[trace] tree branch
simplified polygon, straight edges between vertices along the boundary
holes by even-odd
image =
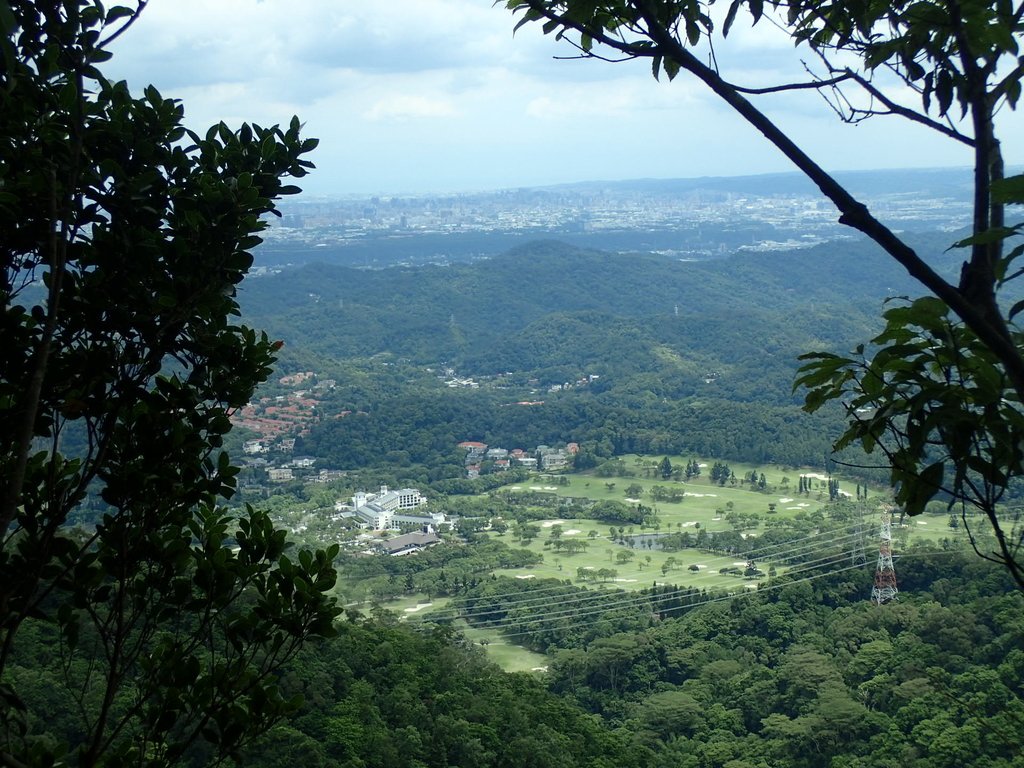
[[[1005,367],[1020,400],[1024,403],[1024,359],[1007,334],[956,287],[939,276],[918,254],[871,214],[866,205],[858,200],[813,160],[767,117],[709,67],[705,65],[680,43],[658,20],[648,0],[632,0],[646,25],[649,38],[654,44],[653,48],[624,42],[611,37],[599,29],[593,29],[563,15],[550,12],[540,0],[527,0],[529,7],[543,17],[575,30],[622,52],[648,58],[658,56],[670,58],[682,69],[694,75],[759,131],[814,183],[840,212],[839,222],[865,234],[904,267],[909,274],[947,304],[996,355]]]
[[[726,82],[736,92],[749,95],[764,95],[799,90],[818,90],[822,88],[835,86],[851,78],[853,74],[848,72],[828,79],[799,83],[792,83],[761,88],[753,88],[741,86]]]
[[[861,75],[847,68],[846,71],[850,76],[857,83],[874,98],[883,104],[892,113],[941,133],[954,140],[972,148],[975,144],[974,139],[954,129],[923,114],[895,102],[890,99],[869,81]]]

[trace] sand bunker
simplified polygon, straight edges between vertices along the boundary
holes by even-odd
[[[516,575],[517,580],[518,579],[531,579],[535,578],[535,574],[524,574],[520,575]]]
[[[697,525],[699,521],[687,521],[682,523],[682,527],[693,527]]]
[[[717,494],[703,493],[685,492],[684,496],[699,498],[710,497],[714,498],[717,497]]]
[[[541,527],[545,528],[549,528],[555,525],[560,525],[565,523],[565,521],[560,519],[556,520],[545,521],[541,523]]]
[[[623,500],[628,503],[639,503],[640,500],[635,498],[627,497]]]
[[[779,499],[779,503],[786,504],[794,501],[794,499],[789,497],[783,497]]]
[[[578,534],[582,532],[581,530],[577,529],[568,529],[563,532],[565,536],[566,535],[569,536]]]
[[[919,520],[920,521],[916,521],[918,525],[927,525],[928,523],[927,521]]]
[[[552,486],[544,486],[543,490],[548,491],[556,491],[558,487]]]
[[[418,604],[414,607],[405,608],[404,611],[406,613],[415,613],[421,610],[431,607],[434,603],[429,602],[427,603],[422,603]]]

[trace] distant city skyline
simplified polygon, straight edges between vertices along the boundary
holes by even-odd
[[[708,93],[682,75],[673,83],[654,81],[648,63],[554,60],[574,53],[528,25],[513,36],[515,16],[488,0],[348,0],[326,4],[320,0],[151,0],[137,25],[116,43],[114,59],[104,68],[109,77],[127,80],[136,93],[149,84],[184,103],[188,126],[201,130],[215,122],[285,123],[295,113],[322,143],[311,158],[319,168],[299,183],[309,195],[392,194],[465,192],[611,179],[728,176],[789,172],[794,169],[767,141]],[[857,126],[842,125],[817,95],[801,91],[755,101],[828,170],[959,167],[972,163],[968,149],[898,118],[877,118]],[[727,44],[716,45],[716,57],[728,78],[754,87],[802,75],[802,65],[788,38],[765,22],[753,28],[739,19]],[[1003,114],[1004,135],[1024,134],[1021,114]],[[1024,147],[1006,146],[1008,163],[1024,163]]]

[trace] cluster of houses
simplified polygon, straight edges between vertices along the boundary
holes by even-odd
[[[548,387],[548,392],[555,392],[564,391],[577,388],[585,387],[600,378],[599,375],[593,374],[585,375],[573,382],[566,382],[559,384],[553,384]]]
[[[268,481],[277,484],[285,483],[299,478],[305,482],[320,483],[328,483],[345,477],[344,471],[332,469],[320,469],[315,475],[312,471],[317,459],[307,456],[294,457],[283,461],[279,459],[272,466],[270,460],[261,455],[270,452],[261,440],[250,440],[243,444],[243,452],[247,455],[246,466],[266,471]],[[280,453],[290,453],[294,448],[294,439],[289,439],[273,445],[273,451]]]
[[[317,374],[307,371],[281,377],[279,384],[286,386],[298,386],[309,384],[308,388],[294,391],[289,394],[261,398],[256,402],[251,402],[232,415],[232,425],[251,430],[259,435],[258,439],[247,441],[243,448],[246,455],[258,455],[277,450],[289,452],[294,448],[294,435],[307,435],[311,426],[320,419],[318,407],[322,396],[336,387],[336,381],[332,379],[315,380]]]
[[[484,443],[476,441],[463,441],[456,446],[466,451],[465,462],[467,477],[472,478],[491,472],[502,472],[517,467],[546,471],[562,470],[571,466],[572,459],[579,451],[578,443],[568,443],[565,448],[554,448],[544,445],[538,445],[532,453],[519,448],[509,450],[499,447],[490,447]]]
[[[279,382],[282,386],[307,387],[288,394],[262,398],[258,401],[247,405],[232,415],[232,423],[257,433],[258,437],[245,441],[242,446],[247,466],[266,471],[268,482],[279,484],[301,479],[306,482],[329,483],[345,476],[342,470],[322,469],[314,475],[312,471],[316,460],[309,456],[289,457],[295,451],[296,437],[309,435],[310,427],[320,419],[320,397],[337,386],[334,379],[318,379],[313,371],[305,371],[280,377]],[[342,412],[338,417],[343,417],[350,412]]]

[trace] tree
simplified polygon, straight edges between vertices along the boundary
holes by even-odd
[[[192,743],[206,741],[205,753],[223,759],[298,705],[281,697],[273,676],[306,638],[331,634],[337,610],[325,593],[333,585],[335,549],[287,555],[285,533],[274,529],[267,514],[250,508],[235,518],[221,504],[233,492],[237,471],[221,448],[231,411],[244,405],[270,372],[277,344],[232,320],[239,310],[234,296],[277,197],[299,191],[282,180],[305,175],[315,140],[300,138],[297,119],[287,129],[218,125],[202,136],[183,129],[181,106],[148,87],[140,99],[96,69],[109,55],[106,45],[129,27],[141,7],[104,9],[97,0],[0,1],[0,238],[3,352],[0,385],[0,674],[0,761],[15,766],[70,760],[84,767],[104,763],[164,765],[180,762]],[[39,637],[59,647],[74,725],[76,752],[68,757],[36,724],[47,724],[46,706],[14,683],[9,671],[28,653],[38,652]]]
[[[643,495],[644,490],[643,486],[637,483],[631,483],[625,490],[625,495],[627,498],[638,499]]]
[[[662,479],[671,479],[673,470],[669,457],[665,456],[658,465],[658,472]]]
[[[716,461],[713,466],[710,473],[710,479],[712,483],[716,483],[721,486],[727,482],[732,475],[731,468],[722,462]]]
[[[713,41],[717,28],[708,3],[659,0],[507,0],[507,7],[521,16],[516,27],[541,20],[545,32],[569,41],[582,57],[650,60],[654,76],[685,74],[705,85],[770,142],[836,206],[840,222],[871,238],[931,294],[914,300],[898,300],[884,313],[885,331],[849,356],[809,353],[796,383],[807,389],[805,407],[812,412],[829,402],[840,402],[849,416],[848,427],[835,443],[837,450],[855,443],[886,456],[897,499],[913,516],[940,492],[962,507],[979,509],[995,537],[994,550],[972,538],[979,555],[1003,563],[1024,590],[1024,531],[1002,520],[998,506],[1010,481],[1024,474],[1024,339],[1013,320],[1023,305],[1014,302],[1013,282],[1023,274],[1014,264],[1024,246],[1008,239],[1024,233],[1024,224],[1007,225],[1004,206],[1024,201],[1024,176],[1005,178],[996,114],[1015,108],[1021,94],[1024,66],[1019,59],[1024,3],[1016,0],[889,0],[885,2],[793,1],[731,0],[719,30],[726,37],[742,10],[756,25],[766,14],[821,65],[807,81],[748,88],[725,79],[713,54],[708,64],[693,48]],[[840,120],[852,123],[883,115],[904,118],[969,149],[973,155],[973,219],[969,236],[953,244],[966,252],[957,278],[945,278],[828,173],[751,101],[752,97],[801,89],[817,89]]]
[[[541,530],[539,526],[520,521],[516,523],[514,531],[517,539],[523,542],[528,542],[538,537]]]

